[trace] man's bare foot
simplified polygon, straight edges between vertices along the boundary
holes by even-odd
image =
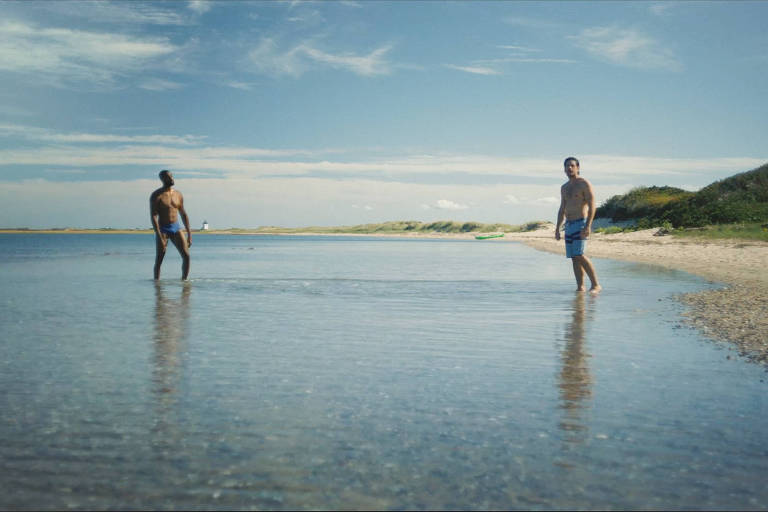
[[[598,284],[591,287],[589,291],[591,295],[592,294],[599,294],[603,287]]]
[[[583,292],[585,291],[585,287],[584,286],[581,286],[577,287],[576,291],[579,292]]]

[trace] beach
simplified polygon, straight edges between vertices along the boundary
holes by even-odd
[[[587,256],[646,263],[684,271],[724,285],[718,289],[682,295],[681,300],[690,308],[685,314],[686,321],[712,339],[734,343],[742,356],[768,365],[768,318],[765,314],[768,309],[768,274],[760,270],[768,267],[768,244],[755,241],[723,240],[696,240],[671,236],[656,236],[658,228],[632,232],[609,234],[594,233],[590,236],[587,248]],[[506,234],[503,240],[520,242],[539,250],[564,254],[563,242],[554,240],[554,227],[531,232]],[[610,288],[610,283],[600,283],[606,288]]]

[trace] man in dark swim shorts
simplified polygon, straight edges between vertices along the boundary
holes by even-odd
[[[154,269],[154,280],[159,279],[161,265],[163,261],[169,239],[174,243],[182,258],[182,279],[187,280],[190,267],[190,258],[191,234],[188,216],[184,208],[183,195],[177,190],[173,189],[174,181],[172,174],[167,170],[163,170],[158,174],[164,186],[154,191],[150,197],[150,211],[152,223],[156,236],[156,257]],[[179,216],[183,220],[186,230],[186,237],[179,220]]]

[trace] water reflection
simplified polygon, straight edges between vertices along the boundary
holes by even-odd
[[[182,369],[182,363],[183,343],[187,335],[187,328],[189,317],[189,307],[191,288],[190,283],[183,283],[179,298],[172,298],[168,296],[164,284],[156,281],[155,286],[156,303],[155,308],[154,351],[153,360],[153,391],[158,407],[158,412],[161,418],[166,417],[176,400]]]
[[[590,373],[589,362],[590,354],[586,351],[585,342],[586,325],[590,316],[587,312],[586,298],[584,293],[576,293],[571,306],[571,320],[566,326],[564,335],[565,345],[561,353],[561,359],[562,367],[560,372],[558,385],[559,389],[560,404],[563,414],[559,426],[563,433],[566,444],[580,444],[588,437],[588,430],[586,417],[591,401],[593,380]]]

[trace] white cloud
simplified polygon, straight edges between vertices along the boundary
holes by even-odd
[[[188,4],[188,8],[198,14],[203,14],[209,11],[212,7],[212,2],[205,0],[190,0]]]
[[[649,7],[650,12],[658,16],[662,16],[667,14],[670,9],[676,7],[676,2],[670,1],[669,0],[662,2],[652,2]]]
[[[159,79],[155,78],[146,80],[140,83],[139,87],[146,90],[156,91],[175,90],[185,87],[183,84],[167,80]]]
[[[277,45],[273,39],[267,38],[263,38],[257,46],[248,55],[250,62],[255,65],[257,71],[266,74],[279,76],[283,75],[298,76],[302,74],[306,71],[307,67],[301,56],[301,46],[297,46],[290,50],[285,52],[280,52]]]
[[[279,175],[304,175],[312,173],[326,173],[338,176],[375,178],[382,175],[397,179],[398,175],[421,175],[457,173],[465,176],[495,174],[539,180],[543,178],[557,182],[563,178],[561,158],[526,158],[493,156],[478,154],[435,154],[380,157],[362,155],[357,158],[329,159],[329,155],[349,152],[342,149],[279,149],[232,146],[204,146],[204,137],[189,135],[180,136],[158,134],[138,135],[84,133],[59,133],[40,128],[0,123],[0,137],[17,138],[37,144],[12,145],[0,151],[0,161],[4,165],[26,165],[87,167],[133,165],[171,166],[177,170],[222,174],[231,177],[253,177]],[[616,183],[617,174],[623,183],[634,180],[647,184],[669,184],[670,178],[680,182],[690,182],[695,178],[705,180],[713,174],[732,173],[755,168],[765,163],[766,158],[660,158],[617,155],[581,155],[582,175],[603,183]],[[89,144],[86,151],[81,144]]]
[[[504,202],[505,204],[522,205],[548,205],[559,204],[559,199],[553,196],[539,197],[531,199],[527,198],[520,198],[515,195],[507,194],[505,197]]]
[[[177,48],[164,37],[136,37],[113,33],[91,32],[61,28],[41,28],[18,22],[7,21],[0,24],[0,70],[23,73],[34,73],[37,78],[44,77],[57,85],[70,81],[94,83],[102,85],[110,83],[117,77],[146,68],[154,62],[174,52]]]
[[[65,2],[49,2],[47,6],[50,9],[63,12],[68,16],[76,16],[101,23],[129,24],[142,25],[187,25],[191,23],[190,18],[181,16],[176,12],[164,9],[157,3],[133,2],[117,2],[93,0],[82,2],[69,1]]]
[[[450,200],[444,199],[439,199],[434,205],[435,208],[443,210],[462,210],[470,208],[466,205],[454,202]]]
[[[511,50],[524,53],[531,52],[537,52],[541,51],[540,49],[532,48],[524,46],[516,45],[497,45],[497,48]]]
[[[303,50],[309,57],[317,62],[327,64],[335,68],[345,69],[357,74],[365,76],[388,74],[390,73],[390,66],[383,58],[390,50],[392,46],[386,46],[379,48],[364,56],[359,56],[352,54],[333,55],[304,45]]]
[[[27,140],[39,142],[74,143],[96,144],[101,143],[159,144],[186,145],[200,144],[206,137],[202,136],[184,135],[180,136],[174,135],[125,135],[82,133],[58,133],[47,129],[30,126],[9,124],[0,124],[0,137],[17,137]]]
[[[598,27],[585,29],[578,35],[568,37],[579,47],[583,48],[591,55],[614,64],[642,69],[663,69],[676,71],[681,69],[681,65],[671,49],[666,47],[652,37],[633,29],[624,29],[616,27]]]
[[[578,63],[578,60],[558,58],[544,58],[522,57],[504,57],[506,58],[490,59],[481,60],[475,61],[479,64],[495,64],[518,63],[556,63],[571,64]]]
[[[465,72],[472,74],[489,75],[497,75],[502,74],[497,70],[493,69],[489,67],[471,66],[463,66],[448,64],[446,64],[445,67]]]
[[[231,81],[225,84],[225,85],[232,88],[236,89],[249,91],[253,90],[254,84],[249,82]]]
[[[541,19],[517,16],[509,16],[502,19],[504,23],[515,26],[520,26],[528,29],[539,30],[543,30],[558,29],[562,28],[562,24],[555,22]]]
[[[366,55],[358,55],[350,53],[334,54],[317,49],[307,43],[299,44],[286,51],[280,51],[277,44],[273,39],[265,38],[249,54],[249,58],[259,72],[277,76],[284,75],[299,76],[310,69],[313,64],[325,65],[333,68],[346,70],[362,76],[384,75],[391,73],[391,65],[385,59],[386,54],[391,50],[391,46],[387,45],[374,50]]]

